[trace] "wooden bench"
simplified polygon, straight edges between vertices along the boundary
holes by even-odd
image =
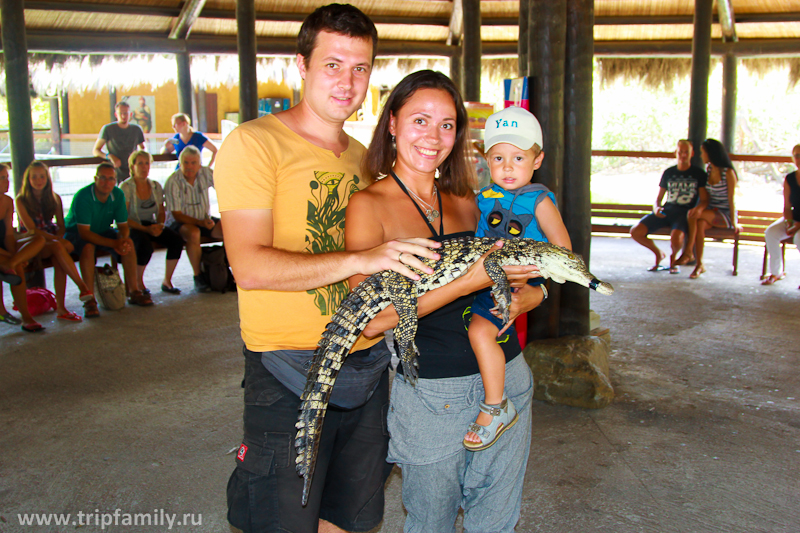
[[[783,215],[780,213],[742,210],[738,212],[738,223],[741,228],[738,232],[733,229],[725,228],[708,228],[705,234],[707,239],[719,241],[730,241],[733,245],[733,276],[738,275],[738,249],[740,241],[764,243],[764,230],[773,222]],[[593,204],[591,206],[592,234],[602,233],[629,234],[630,230],[643,216],[652,213],[652,205],[642,204]],[[670,235],[669,228],[662,228],[652,234]],[[765,248],[764,265],[765,270],[767,258]]]
[[[28,286],[33,287],[41,287],[46,288],[46,284],[43,273],[48,268],[53,267],[52,259],[49,257],[44,259],[38,258],[31,261],[25,271],[30,273],[31,278],[28,282]],[[116,268],[117,264],[110,252],[103,250],[96,250],[95,262],[98,258],[107,257],[111,257],[111,265]],[[223,240],[206,237],[201,237],[201,245],[212,244],[222,244]],[[153,251],[164,250],[167,248],[157,243],[153,242]],[[75,262],[79,262],[79,257],[74,253],[70,255]]]

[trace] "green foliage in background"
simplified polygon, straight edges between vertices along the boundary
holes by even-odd
[[[31,98],[32,116],[32,120],[34,128],[49,128],[50,124],[50,105],[48,101],[37,98]],[[7,101],[6,97],[0,97],[0,129],[8,129],[9,123]]]
[[[647,89],[638,82],[615,82],[602,90],[595,71],[593,103],[593,134],[592,145],[594,149],[645,151],[673,151],[677,140],[687,136],[690,92],[690,79],[677,80],[672,91]],[[740,67],[738,71],[736,153],[789,155],[792,146],[800,141],[800,113],[792,111],[800,109],[800,87],[788,88],[788,69],[778,69],[760,79]],[[722,67],[718,64],[714,69],[709,80],[707,137],[721,138]],[[596,158],[597,171],[620,163],[613,158]]]

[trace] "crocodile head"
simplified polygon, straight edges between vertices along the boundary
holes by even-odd
[[[547,243],[541,243],[527,239],[520,239],[520,253],[524,255],[529,254],[534,250],[541,250],[532,255],[538,256],[535,262],[544,277],[548,277],[559,283],[570,281],[592,289],[604,295],[611,295],[614,291],[611,284],[598,280],[587,268],[581,256],[565,248]]]

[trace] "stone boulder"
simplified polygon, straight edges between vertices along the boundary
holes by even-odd
[[[524,351],[524,356],[533,373],[535,387],[534,396],[537,400],[584,408],[603,408],[614,399],[614,393],[609,377],[609,367],[608,363],[609,345],[607,340],[594,336],[566,336],[558,338],[534,341],[527,345]]]

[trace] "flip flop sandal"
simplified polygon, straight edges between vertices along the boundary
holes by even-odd
[[[57,319],[68,321],[77,322],[82,322],[82,318],[78,315],[73,312],[68,311],[67,313],[61,315],[57,315]]]
[[[18,325],[22,324],[22,320],[14,316],[7,312],[4,314],[0,315],[0,322],[4,322],[11,325]]]
[[[681,271],[679,266],[673,266],[669,268],[669,273],[672,274],[680,274],[680,270]]]
[[[0,271],[0,281],[5,282],[12,286],[16,286],[21,284],[22,278],[15,274],[10,272]]]
[[[25,324],[21,326],[21,329],[26,332],[30,333],[34,333],[43,331],[45,328],[40,324],[35,322],[31,324]]]
[[[506,431],[515,425],[519,418],[513,403],[505,396],[500,404],[490,405],[480,401],[480,410],[492,416],[492,420],[490,424],[486,426],[482,426],[474,422],[470,424],[469,431],[473,432],[478,436],[481,441],[480,443],[471,442],[464,439],[462,443],[465,448],[470,451],[479,451],[484,450],[492,446],[499,438]]]
[[[665,266],[661,265],[657,265],[647,269],[650,272],[656,272],[669,270],[669,268]]]
[[[79,300],[84,303],[94,299],[93,293],[90,291],[85,293],[81,293],[79,297]]]

